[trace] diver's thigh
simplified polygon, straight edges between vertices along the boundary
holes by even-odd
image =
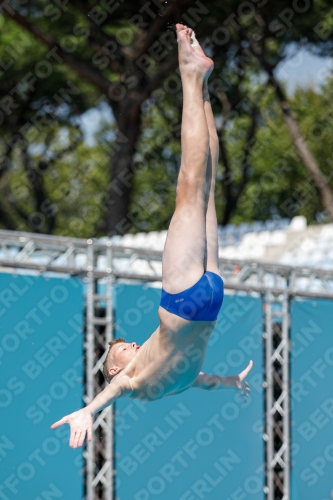
[[[170,293],[178,293],[195,284],[203,274],[204,270],[204,264],[206,237],[204,212],[199,205],[191,204],[185,204],[177,207],[172,219],[168,232],[162,259],[163,277],[163,288]]]

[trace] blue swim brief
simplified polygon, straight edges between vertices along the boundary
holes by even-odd
[[[224,286],[222,278],[213,272],[205,271],[203,275],[197,283],[191,287],[179,293],[173,294],[168,293],[162,287],[162,293],[160,306],[172,313],[185,319],[193,321],[215,321],[222,305],[224,293]]]

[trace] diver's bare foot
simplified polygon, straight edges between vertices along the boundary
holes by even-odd
[[[178,40],[179,62],[180,71],[183,76],[188,76],[192,75],[207,79],[213,69],[214,64],[211,59],[205,56],[200,46],[192,47],[191,41],[192,29],[188,28],[181,24],[176,24],[177,36]]]

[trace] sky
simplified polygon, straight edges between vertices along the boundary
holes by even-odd
[[[279,81],[285,82],[287,88],[288,94],[293,94],[297,87],[306,87],[313,86],[317,91],[326,79],[333,70],[333,58],[327,58],[319,57],[304,49],[295,51],[291,45],[287,59],[278,65],[275,74]],[[100,109],[94,108],[83,114],[81,118],[81,125],[84,135],[86,143],[91,146],[95,144],[93,136],[100,126],[103,120],[110,124],[114,122],[114,118],[110,109],[105,103]]]
[[[333,69],[333,58],[325,57],[319,57],[304,49],[298,50],[296,53],[291,46],[289,57],[277,67],[275,74],[278,80],[286,82],[288,93],[292,95],[297,87],[309,87],[313,86],[316,90],[319,90],[320,86],[326,79]]]

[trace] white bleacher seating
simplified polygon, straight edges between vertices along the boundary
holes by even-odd
[[[224,227],[218,226],[219,248],[219,257],[228,258],[262,260],[268,260],[294,266],[321,267],[327,269],[333,269],[333,224],[327,224],[323,226],[307,226],[305,216],[296,216],[291,221],[286,218],[266,221],[267,222],[257,221],[252,223],[230,224]],[[164,247],[167,231],[165,230],[160,232],[156,231],[148,233],[127,234],[121,237],[117,236],[112,238],[113,242],[120,245],[162,251]],[[141,261],[132,265],[140,272],[144,272]],[[126,259],[118,259],[120,267],[126,269]]]

